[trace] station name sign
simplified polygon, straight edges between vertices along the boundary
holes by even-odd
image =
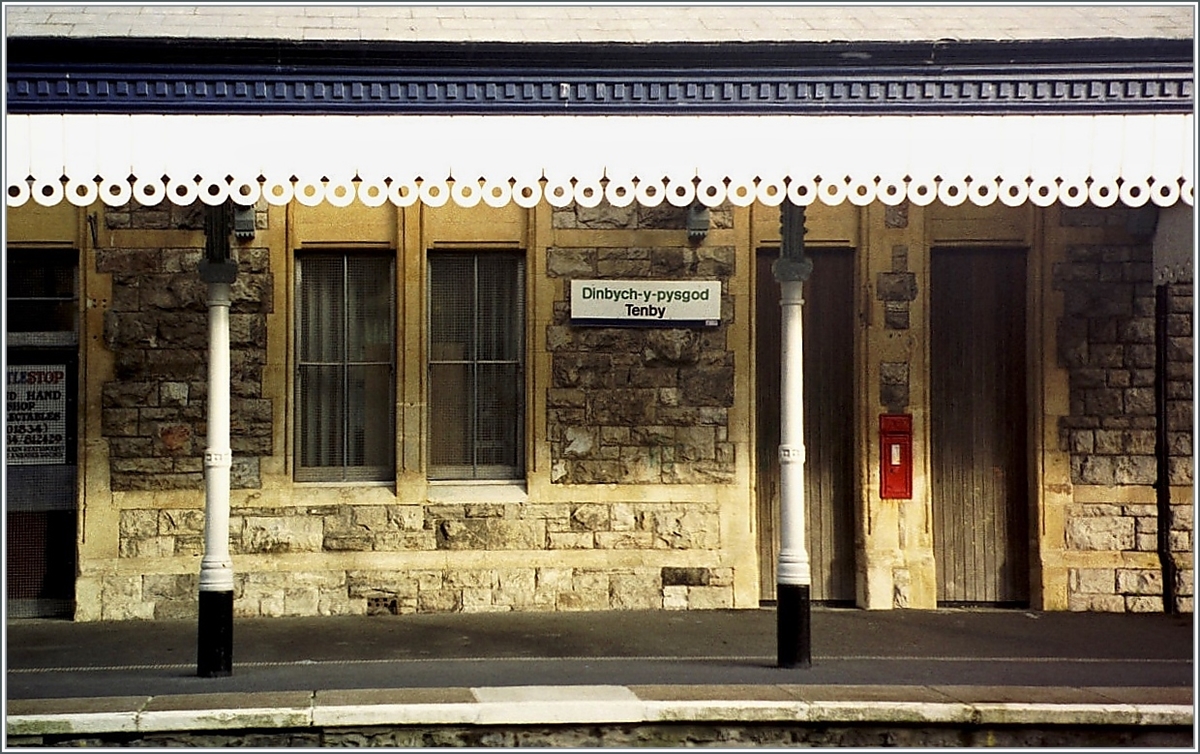
[[[572,280],[571,285],[571,321],[572,325],[619,327],[710,327],[720,325],[721,297],[721,281],[581,280]]]

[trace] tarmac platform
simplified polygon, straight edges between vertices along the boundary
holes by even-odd
[[[46,620],[8,620],[5,687],[7,745],[287,745],[578,745],[721,745],[793,743],[1086,745],[1093,744],[1189,746],[1194,745],[1195,635],[1192,615],[1076,613],[989,609],[873,610],[813,608],[811,667],[777,668],[774,609],[576,613],[497,613],[234,619],[233,674],[219,679],[196,675],[197,625],[195,620],[80,623]]]

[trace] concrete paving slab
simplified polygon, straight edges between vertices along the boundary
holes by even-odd
[[[534,686],[473,688],[473,692],[480,703],[479,720],[480,724],[507,724],[607,723],[640,722],[644,719],[644,705],[630,689],[622,686],[581,686]]]
[[[317,706],[338,706],[396,704],[460,704],[475,703],[476,697],[470,690],[463,688],[392,688],[386,689],[336,690],[317,690],[313,703]]]
[[[777,685],[731,685],[639,685],[629,687],[645,704],[645,714],[648,721],[673,722],[716,723],[734,721],[741,723],[754,722],[793,722],[807,718],[806,706]]]
[[[6,704],[6,712],[7,716],[44,714],[51,713],[74,715],[126,712],[138,712],[153,698],[149,696],[125,696],[115,697],[60,698],[46,699],[7,699]]]
[[[979,703],[971,705],[975,712],[975,721],[981,725],[1003,725],[1081,726],[1085,727],[1155,725],[1192,725],[1192,716],[1190,707],[1165,706],[1159,707],[1119,704],[1065,704],[1024,702],[1020,703]]]
[[[970,723],[974,718],[973,705],[949,701],[937,702],[913,701],[886,701],[866,702],[859,700],[818,700],[806,703],[808,710],[808,720],[825,723],[854,724],[869,723],[877,725],[900,724],[934,724],[941,725]]]
[[[138,730],[139,713],[150,700],[148,696],[125,696],[123,697],[8,700],[6,704],[6,731],[8,736],[81,734],[85,735],[111,732],[130,733]]]
[[[368,726],[418,724],[422,725],[443,724],[473,724],[478,716],[476,696],[467,688],[401,688],[397,689],[377,689],[317,691],[314,698],[313,721],[317,727]]]
[[[987,687],[983,686],[937,686],[937,690],[960,700],[974,708],[979,724],[1022,725],[1191,725],[1193,717],[1190,700],[1185,704],[1150,700],[1155,690],[1143,689],[1141,695],[1126,690],[1110,689],[1104,694],[1099,689],[1082,687],[1022,686]]]
[[[312,705],[313,693],[308,691],[266,691],[264,692],[242,692],[163,695],[152,697],[145,706],[143,711],[150,712],[188,710],[283,708],[306,709]]]
[[[135,732],[138,728],[138,713],[150,700],[149,696],[107,696],[101,699],[10,699],[5,706],[5,729],[8,736],[87,735],[102,734],[106,732]]]
[[[1148,704],[1183,705],[1190,706],[1194,705],[1194,689],[1185,687],[1093,687],[1088,690],[1112,702],[1131,704]]]
[[[808,702],[893,702],[916,703],[945,703],[957,700],[928,686],[902,685],[782,685],[780,688],[793,697]]]
[[[628,687],[638,698],[647,701],[707,701],[730,700],[790,702],[796,698],[778,686],[756,685],[635,685]]]
[[[671,722],[704,723],[724,725],[770,722],[775,723],[794,723],[809,720],[809,710],[805,703],[797,701],[710,699],[712,700],[644,701],[645,722]]]
[[[477,700],[482,703],[496,703],[531,702],[535,703],[568,701],[591,702],[636,702],[637,698],[630,688],[619,686],[608,686],[580,685],[578,686],[531,686],[509,687],[487,687],[471,689]]]
[[[138,717],[138,731],[161,731],[256,729],[309,727],[312,723],[312,692],[285,691],[281,692],[258,692],[166,695],[154,697]]]
[[[1018,703],[1037,704],[1098,704],[1111,703],[1112,700],[1089,690],[1071,687],[997,686],[961,686],[943,685],[931,687],[936,691],[953,700],[971,704],[988,703],[1014,704]]]

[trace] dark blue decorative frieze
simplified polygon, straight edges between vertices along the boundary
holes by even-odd
[[[1191,39],[884,42],[593,44],[426,42],[407,43],[259,40],[16,37],[7,39],[7,106],[14,113],[441,114],[926,114],[1191,112],[1193,105],[1194,60]]]
[[[1193,109],[1194,77],[1191,64],[1163,63],[1148,67],[1129,66],[963,69],[781,70],[631,70],[623,72],[560,69],[496,71],[444,70],[375,70],[282,72],[264,67],[197,70],[195,66],[150,70],[131,67],[125,70],[65,69],[48,66],[24,67],[10,63],[7,74],[7,106],[10,113],[421,114],[932,114],[1189,112]]]

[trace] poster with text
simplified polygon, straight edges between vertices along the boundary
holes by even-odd
[[[12,465],[66,464],[66,365],[9,365],[6,371],[6,463]]]

